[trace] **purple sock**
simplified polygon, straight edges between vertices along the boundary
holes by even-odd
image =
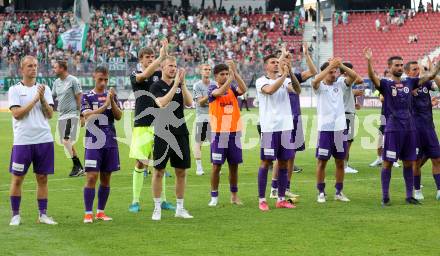
[[[289,181],[287,181],[286,190],[289,190],[290,192],[290,186],[291,182]]]
[[[259,198],[265,198],[265,194],[266,190],[267,182],[268,169],[265,169],[261,167],[259,168],[258,177],[258,186]]]
[[[95,194],[95,188],[87,188],[85,187],[83,191],[84,195],[84,199],[85,211],[88,212],[92,212],[93,210],[93,205]]]
[[[48,201],[47,198],[43,198],[45,199],[37,199],[38,203],[39,212],[40,216],[44,214],[46,214]]]
[[[433,174],[433,176],[435,183],[437,187],[437,190],[440,190],[440,174]]]
[[[336,191],[336,195],[340,195],[343,189],[343,184],[342,182],[340,183],[336,183],[335,185]]]
[[[110,193],[110,187],[106,187],[100,186],[98,190],[98,210],[104,210]]]
[[[413,197],[414,184],[414,180],[413,171],[412,167],[406,168],[404,166],[403,170],[403,174],[405,182],[406,188],[406,198],[410,198]]]
[[[420,190],[421,184],[421,176],[419,175],[415,176],[414,177],[414,186],[415,190]]]
[[[389,201],[389,189],[391,177],[391,170],[386,170],[388,169],[383,168],[381,172],[382,191],[383,197],[383,201],[385,202]]]
[[[287,185],[288,178],[288,174],[287,169],[279,169],[278,176],[278,183],[279,187],[278,188],[278,197],[285,197],[285,193]]]
[[[10,200],[12,213],[12,216],[19,215],[19,211],[21,200],[21,196],[10,196]]]
[[[236,185],[230,185],[230,192],[235,193],[239,192],[238,191],[238,186]]]
[[[319,192],[320,193],[325,193],[325,183],[319,183],[317,184],[317,188]]]
[[[211,191],[211,197],[218,197],[218,191]]]
[[[274,179],[272,179],[271,187],[274,189],[278,189],[278,184],[279,186],[278,181],[279,180]]]

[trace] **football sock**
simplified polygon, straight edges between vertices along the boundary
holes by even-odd
[[[140,197],[141,192],[142,190],[144,179],[144,170],[136,167],[135,168],[133,172],[133,203],[139,203]]]

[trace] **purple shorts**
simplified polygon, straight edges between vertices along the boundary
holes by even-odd
[[[316,153],[316,158],[322,160],[329,160],[332,155],[336,159],[345,159],[348,146],[346,138],[345,129],[340,131],[319,131],[318,138]]]
[[[417,139],[415,131],[395,131],[391,132],[384,132],[384,146],[382,155],[382,159],[388,161],[392,162],[396,162],[398,159],[406,161],[415,161],[417,158]]]
[[[26,174],[32,162],[34,173],[43,175],[54,174],[54,142],[49,142],[47,143],[36,144],[28,145],[13,145],[10,162],[10,173],[11,173],[17,176],[22,176]]]
[[[295,154],[294,146],[292,136],[292,131],[288,130],[290,131],[263,132],[261,136],[261,143],[260,156],[261,160],[280,160],[285,161],[294,158]]]
[[[86,172],[112,172],[120,170],[119,154],[117,146],[112,148],[90,149],[85,149],[85,163],[84,167]]]
[[[233,132],[229,133],[212,133],[211,140],[211,161],[213,164],[222,165],[227,160],[229,164],[239,164],[243,162],[242,157],[241,137],[241,133],[237,132],[238,133]]]
[[[302,124],[302,120],[301,116],[294,116],[293,121],[293,127],[292,134],[293,142],[295,147],[295,151],[304,151],[305,149],[305,140],[303,128]]]
[[[440,147],[436,132],[434,128],[425,128],[421,129],[418,129],[416,133],[417,135],[418,142],[417,146],[418,150],[417,159],[421,159],[425,157],[433,159],[439,158],[440,156]]]

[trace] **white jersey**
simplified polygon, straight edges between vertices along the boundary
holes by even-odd
[[[15,145],[27,145],[53,142],[53,138],[51,132],[51,128],[48,121],[42,111],[42,107],[40,102],[37,102],[25,117],[19,120],[12,118],[14,138],[13,143]],[[9,104],[9,108],[16,106],[22,107],[27,105],[34,99],[38,92],[37,90],[39,85],[38,83],[30,87],[25,86],[20,82],[9,88],[8,96]],[[53,105],[52,93],[49,87],[45,85],[45,92],[44,97],[48,104]]]
[[[262,76],[256,80],[256,86],[259,104],[259,116],[261,128],[261,132],[266,132],[287,131],[293,129],[293,122],[291,109],[290,104],[290,99],[288,93],[288,86],[291,82],[291,79],[286,78],[282,86],[275,92],[271,95],[263,93],[261,89],[265,86],[274,84],[277,81],[264,76]]]
[[[345,79],[338,79],[335,83],[331,85],[326,85],[322,80],[318,89],[314,90],[317,97],[317,107],[318,131],[340,131],[346,129],[346,122],[344,106],[344,100],[343,98],[344,92],[348,87],[345,83]]]

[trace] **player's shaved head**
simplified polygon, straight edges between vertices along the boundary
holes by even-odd
[[[28,55],[28,56],[23,57],[21,61],[20,66],[23,76],[23,78],[28,79],[35,79],[37,76],[38,61],[37,60],[35,57],[31,56]]]
[[[21,59],[20,66],[22,69],[24,65],[30,61],[34,61],[37,62],[37,59],[33,56],[27,55],[25,56]]]

